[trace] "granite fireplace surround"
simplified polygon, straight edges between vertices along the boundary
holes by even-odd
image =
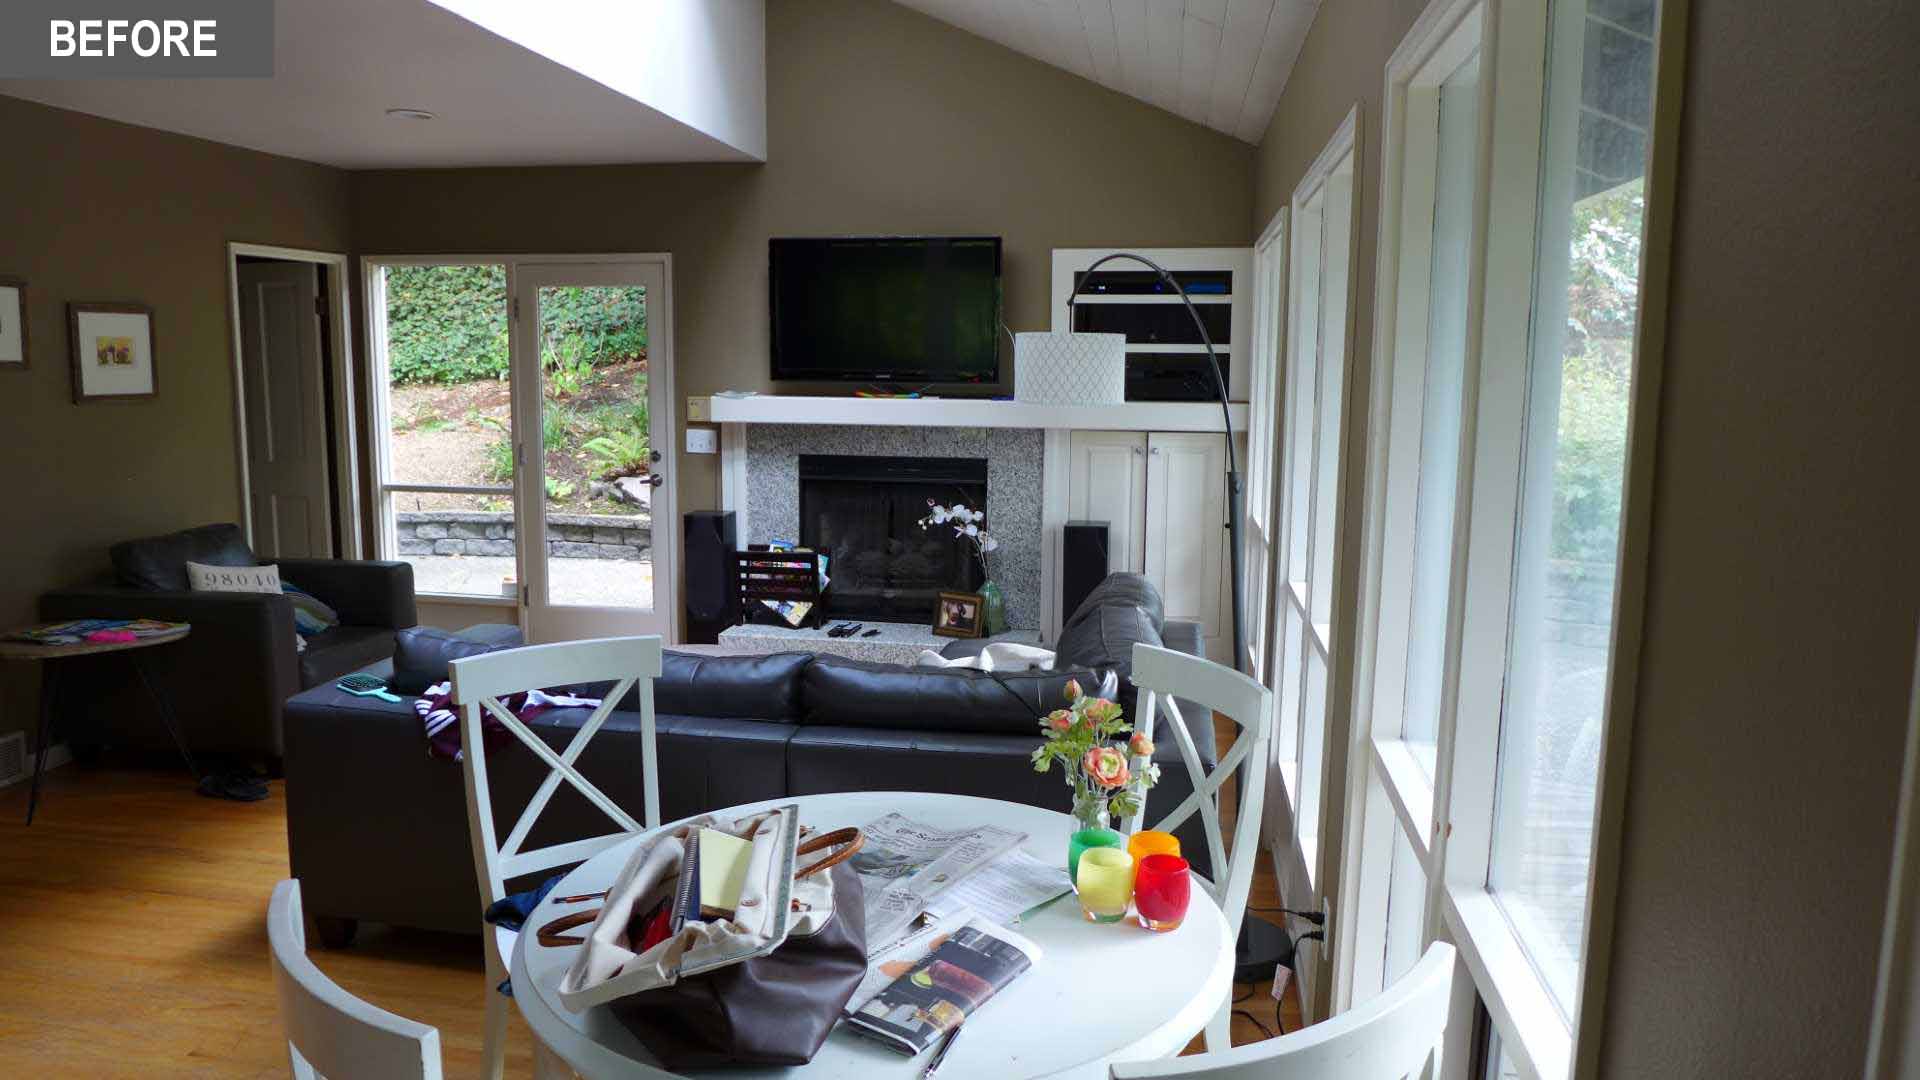
[[[1040,623],[1042,481],[1044,436],[1041,430],[931,427],[854,427],[754,424],[746,426],[746,543],[766,543],[775,538],[799,538],[799,457],[804,454],[960,458],[986,459],[988,466],[986,526],[1000,540],[1001,548],[987,558],[991,576],[1004,592],[1009,625],[1016,629],[1035,629]]]

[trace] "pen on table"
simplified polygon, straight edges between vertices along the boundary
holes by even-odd
[[[941,1065],[956,1040],[962,1025],[957,1024],[948,1031],[922,1074],[922,1080],[933,1077]]]

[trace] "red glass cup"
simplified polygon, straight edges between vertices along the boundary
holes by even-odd
[[[1184,919],[1190,902],[1191,880],[1188,861],[1176,855],[1152,854],[1139,860],[1135,879],[1134,902],[1140,925],[1152,931],[1164,932],[1176,929]]]

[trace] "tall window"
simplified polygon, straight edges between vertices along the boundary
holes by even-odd
[[[1501,1074],[1564,1076],[1571,1058],[1590,890],[1590,860],[1608,681],[1640,276],[1658,0],[1436,0],[1389,62],[1369,517],[1356,720],[1367,737],[1355,769],[1344,915],[1336,1005],[1352,1005],[1404,973],[1428,942],[1443,937],[1460,946],[1493,1026]]]
[[[1334,661],[1333,586],[1347,382],[1354,225],[1354,139],[1359,116],[1351,112],[1293,194],[1289,209],[1292,230],[1288,279],[1285,359],[1281,382],[1281,431],[1273,446],[1279,485],[1274,616],[1276,650],[1270,675],[1278,703],[1276,753],[1278,772],[1291,814],[1292,884],[1312,891],[1319,879],[1318,856],[1329,695]]]

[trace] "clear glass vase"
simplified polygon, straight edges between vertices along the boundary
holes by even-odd
[[[1110,814],[1107,795],[1088,781],[1076,767],[1069,771],[1069,781],[1074,793],[1071,815],[1075,821],[1074,830],[1069,837],[1067,864],[1070,881],[1077,875],[1079,856],[1090,847],[1118,847],[1123,845],[1124,837],[1110,827]]]

